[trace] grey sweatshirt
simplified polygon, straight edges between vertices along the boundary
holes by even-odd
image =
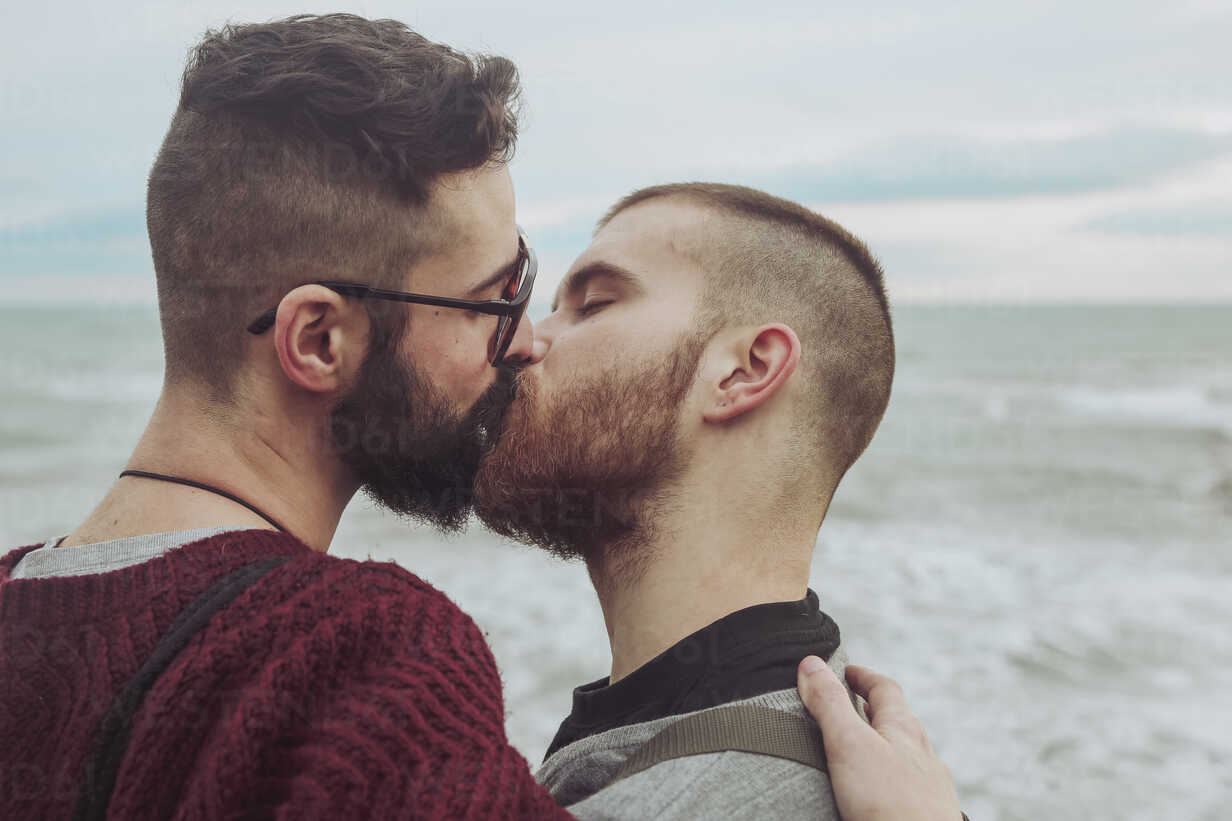
[[[610,785],[611,779],[637,748],[666,726],[686,716],[674,716],[628,725],[581,739],[558,750],[536,771],[536,778],[549,789],[557,802],[581,819],[822,819],[840,821],[827,773],[787,759],[735,751],[703,754],[666,761]],[[810,718],[795,689],[786,689],[731,703],[760,705]],[[842,681],[847,658],[840,647],[828,661]]]

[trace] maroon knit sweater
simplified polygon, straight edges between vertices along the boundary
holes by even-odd
[[[16,549],[0,559],[0,819],[66,819],[72,812],[100,718],[114,696],[140,667],[181,609],[226,573],[261,557],[293,555],[211,619],[155,683],[137,714],[109,807],[110,819],[218,819],[567,818],[506,739],[500,675],[479,628],[442,593],[395,564],[341,559],[315,552],[291,536],[259,529],[219,534],[178,548],[136,566],[100,574],[48,579],[9,579],[13,566],[36,545]]]

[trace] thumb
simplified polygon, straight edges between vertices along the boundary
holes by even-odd
[[[798,689],[801,699],[810,713],[821,727],[823,741],[828,759],[842,758],[844,748],[850,751],[851,744],[865,732],[872,732],[856,712],[847,689],[832,670],[818,656],[807,656],[798,666]]]

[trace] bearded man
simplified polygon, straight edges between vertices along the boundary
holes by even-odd
[[[359,489],[393,512],[456,528],[466,520],[472,478],[485,440],[496,437],[509,386],[509,365],[530,353],[530,325],[519,321],[534,279],[534,255],[517,228],[508,161],[514,149],[519,85],[514,65],[505,58],[465,55],[394,22],[339,14],[230,26],[208,33],[189,56],[178,106],[149,176],[147,212],[165,354],[164,384],[156,409],[125,470],[89,517],[59,539],[10,551],[0,568],[0,818],[242,817],[344,818],[565,817],[506,738],[500,676],[480,629],[443,594],[393,563],[345,561],[326,554],[345,506]]]
[[[517,228],[508,163],[516,138],[517,73],[506,58],[467,55],[423,38],[399,22],[336,14],[226,27],[207,34],[190,55],[178,106],[148,179],[147,221],[157,283],[166,372],[157,407],[126,468],[86,520],[57,539],[11,550],[0,565],[0,818],[538,818],[569,817],[533,779],[526,761],[506,740],[500,675],[480,630],[442,593],[395,564],[336,559],[326,554],[344,507],[360,488],[390,511],[456,529],[466,520],[473,476],[484,449],[499,437],[514,365],[531,356],[531,328],[520,320],[535,277],[534,253]]]
[[[501,440],[483,462],[476,483],[476,510],[487,526],[502,534],[585,562],[603,610],[612,652],[611,675],[580,687],[537,775],[559,801],[579,813],[621,812],[648,818],[798,818],[824,808],[839,818],[825,768],[741,747],[679,753],[690,737],[682,731],[675,751],[628,769],[654,738],[731,703],[803,717],[806,711],[796,691],[797,663],[804,653],[824,658],[841,679],[846,664],[837,628],[807,585],[816,535],[840,479],[872,439],[887,406],[896,356],[881,268],[863,244],[838,225],[796,204],[736,185],[689,183],[641,189],[612,207],[558,289],[550,316],[536,324],[533,354],[522,369]]]

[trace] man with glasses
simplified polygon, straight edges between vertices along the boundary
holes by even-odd
[[[486,440],[498,436],[514,363],[530,354],[530,324],[519,322],[535,278],[534,254],[515,222],[514,194],[507,166],[516,138],[517,71],[502,57],[469,57],[392,22],[326,14],[209,32],[189,57],[176,112],[150,173],[146,208],[165,350],[165,382],[156,409],[122,475],[86,520],[58,541],[12,550],[0,563],[0,817],[254,817],[341,818],[566,817],[506,739],[499,674],[480,630],[446,596],[392,563],[344,561],[326,554],[345,505],[360,488],[389,510],[455,529],[466,521],[474,472]]]
[[[246,817],[345,818],[566,817],[506,738],[499,672],[480,631],[445,595],[394,564],[343,560],[326,555],[343,509],[359,488],[389,510],[450,529],[465,523],[479,458],[499,438],[517,364],[532,356],[531,328],[520,320],[535,279],[535,255],[517,227],[508,161],[516,138],[517,71],[502,57],[471,57],[425,39],[398,23],[338,14],[228,27],[209,33],[190,55],[176,112],[149,176],[147,211],[165,353],[164,391],[126,469],[84,522],[61,538],[12,550],[0,563],[0,817]]]

